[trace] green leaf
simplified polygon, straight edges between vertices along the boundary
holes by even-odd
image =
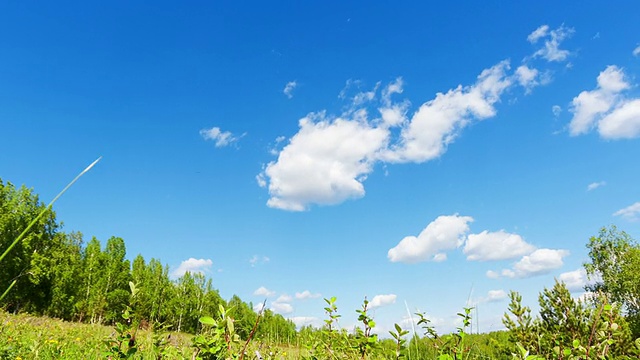
[[[215,320],[212,317],[206,316],[204,317],[199,318],[199,322],[205,325],[214,326],[218,325],[217,324]]]

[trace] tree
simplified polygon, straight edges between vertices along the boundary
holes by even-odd
[[[44,256],[40,254],[34,254],[34,258],[37,258],[39,267],[46,275],[50,288],[49,302],[44,311],[47,315],[67,320],[71,320],[75,317],[77,310],[76,303],[80,300],[81,288],[81,284],[78,280],[82,275],[82,234],[78,232],[73,232],[68,234],[62,233],[57,234],[49,256]]]
[[[50,253],[59,226],[56,221],[56,217],[54,211],[48,211],[37,222],[20,242],[9,252],[0,265],[0,295],[15,279],[16,283],[3,301],[8,310],[13,311],[27,310],[37,312],[45,306],[49,298],[47,279],[42,272],[34,271],[32,263],[34,253],[46,256]],[[11,182],[4,183],[0,178],[0,253],[4,253],[10,245],[46,207],[32,191],[24,186],[17,189]]]
[[[625,311],[632,330],[634,337],[640,337],[640,246],[625,231],[618,231],[614,225],[609,228],[602,228],[597,236],[591,237],[587,246],[591,262],[584,264],[587,274],[593,279],[600,279],[593,285],[587,286],[586,290],[594,292],[604,292],[615,302],[623,305]]]

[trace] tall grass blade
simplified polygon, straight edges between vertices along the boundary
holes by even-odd
[[[103,158],[101,156],[97,159],[87,167],[79,174],[50,202],[46,208],[42,210],[36,218],[34,218],[22,232],[11,244],[4,252],[0,257],[0,263],[7,255],[24,237],[33,226],[45,213],[51,209],[53,205],[74,183],[82,176],[87,172],[97,163]],[[3,294],[0,300],[5,297],[8,292],[15,284],[15,280]]]

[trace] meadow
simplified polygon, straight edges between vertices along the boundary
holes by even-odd
[[[602,280],[586,288],[590,295],[584,299],[574,299],[564,283],[558,282],[551,288],[541,290],[538,300],[540,311],[534,317],[517,292],[510,292],[510,303],[503,319],[506,330],[483,334],[473,334],[472,307],[463,308],[458,314],[461,325],[452,334],[439,334],[424,313],[415,314],[416,323],[409,329],[396,324],[387,334],[378,334],[366,297],[357,310],[358,326],[352,329],[342,328],[339,321],[343,313],[335,297],[325,299],[325,317],[323,326],[297,328],[293,322],[263,306],[260,312],[237,296],[225,301],[204,274],[187,272],[176,280],[168,278],[168,267],[156,259],[146,260],[139,254],[131,263],[126,257],[126,247],[123,238],[110,237],[104,247],[95,236],[86,245],[80,232],[64,233],[51,206],[90,166],[77,177],[46,207],[30,189],[0,181],[0,279],[6,288],[0,297],[0,359],[359,359],[431,359],[446,360],[481,359],[638,359],[640,354],[640,245],[626,233],[614,227],[604,228],[586,244],[591,262],[584,264],[587,273]]]

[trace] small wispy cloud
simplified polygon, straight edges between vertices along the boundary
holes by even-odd
[[[525,94],[530,94],[533,88],[539,84],[538,80],[537,80],[539,73],[538,69],[528,67],[527,65],[521,65],[516,69],[515,74],[517,80],[520,85],[525,88]]]
[[[222,131],[219,127],[213,127],[209,129],[204,129],[200,130],[200,135],[206,140],[211,140],[215,142],[215,147],[223,147],[228,146],[239,140],[239,137],[234,136],[231,132],[226,131]]]
[[[321,326],[322,322],[319,318],[315,317],[303,316],[296,316],[294,317],[290,317],[289,320],[291,320],[298,328],[309,325],[313,325],[319,327]]]
[[[172,276],[178,278],[182,276],[187,272],[194,273],[204,273],[210,271],[213,264],[212,259],[200,259],[190,258],[182,262],[172,273]]]
[[[270,260],[270,258],[266,256],[253,255],[249,262],[251,266],[251,267],[255,267],[257,265],[268,263]]]
[[[553,105],[552,108],[552,112],[555,118],[556,117],[557,119],[562,112],[562,107],[558,105]]]
[[[294,80],[287,83],[284,88],[283,92],[290,100],[293,96],[293,93],[297,86],[297,81]]]
[[[614,216],[619,216],[629,221],[635,222],[636,221],[640,221],[640,202],[637,202],[627,207],[617,211],[612,215]]]
[[[550,30],[549,25],[542,25],[530,34],[527,39],[530,43],[535,44],[540,40],[544,38],[544,46],[538,50],[533,54],[533,57],[541,57],[550,62],[560,62],[566,60],[571,53],[567,50],[560,49],[560,45],[562,41],[569,37],[574,33],[574,29],[565,27],[564,25],[554,30]]]
[[[277,293],[276,292],[267,288],[263,286],[261,286],[253,292],[253,295],[258,296],[272,297],[273,296]]]
[[[632,54],[637,57],[640,57],[640,45],[638,46],[633,50]]]
[[[293,312],[294,310],[293,306],[288,303],[274,302],[270,305],[271,310],[279,314],[289,314]]]
[[[304,300],[309,299],[322,297],[320,293],[312,293],[308,290],[304,290],[303,292],[296,292],[295,294],[295,298],[299,300]]]
[[[508,295],[504,290],[501,289],[497,290],[489,290],[487,293],[486,297],[482,298],[480,302],[490,303],[495,302],[499,302],[507,298],[509,296]]]
[[[590,183],[587,187],[587,191],[592,191],[598,188],[606,185],[606,182],[604,181],[599,181],[601,182],[596,182]]]

